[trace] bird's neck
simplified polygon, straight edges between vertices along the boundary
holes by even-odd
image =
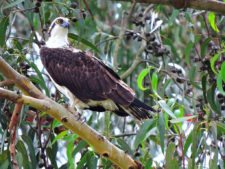
[[[67,47],[69,45],[68,38],[68,32],[57,32],[59,33],[52,32],[52,33],[47,42],[46,41],[46,46],[50,48],[56,48]]]

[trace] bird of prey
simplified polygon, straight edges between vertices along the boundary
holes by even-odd
[[[70,105],[79,110],[83,110],[87,109],[100,112],[109,111],[113,112],[120,116],[132,116],[139,120],[150,118],[154,109],[137,99],[133,90],[126,84],[125,84],[115,72],[92,54],[73,47],[68,43],[68,32],[70,24],[68,18],[58,17],[51,24],[49,30],[49,37],[44,46],[41,47],[40,52],[41,60],[51,79],[60,92],[70,99]]]

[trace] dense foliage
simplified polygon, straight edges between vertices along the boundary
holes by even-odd
[[[41,65],[38,52],[40,43],[48,37],[47,29],[52,20],[60,15],[71,19],[71,25],[69,37],[73,46],[85,50],[89,50],[111,67],[136,91],[137,96],[147,104],[152,106],[159,111],[154,114],[152,119],[147,120],[139,125],[132,117],[125,118],[117,116],[108,112],[102,113],[87,111],[82,112],[82,118],[92,127],[104,135],[113,143],[129,154],[136,160],[140,161],[146,169],[162,167],[171,169],[176,168],[225,168],[225,61],[225,47],[224,43],[225,17],[212,12],[199,11],[191,9],[178,10],[167,6],[101,0],[89,1],[55,0],[51,1],[31,0],[2,0],[0,4],[0,55],[15,69],[26,76],[49,97],[63,105],[68,100],[56,90]],[[106,158],[98,156],[80,137],[66,129],[57,121],[48,116],[45,112],[41,112],[28,106],[24,106],[17,123],[16,144],[16,159],[20,168],[89,168],[112,168],[113,164]],[[8,129],[11,117],[15,104],[5,99],[0,99],[0,169],[12,168],[9,147],[14,138]],[[19,90],[15,87],[7,86],[11,90]],[[5,78],[0,74],[1,81]]]

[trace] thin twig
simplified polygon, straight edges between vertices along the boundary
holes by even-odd
[[[109,138],[114,138],[123,137],[127,137],[137,135],[137,133],[125,133],[123,134],[113,135]]]
[[[128,23],[128,22],[131,17],[136,4],[136,1],[134,1],[132,5],[129,14],[128,12],[128,16],[124,11],[122,15],[121,26],[120,32],[118,38],[116,42],[114,51],[113,60],[114,70],[117,71],[118,67],[118,59],[119,49],[120,49],[124,34],[126,30]]]
[[[6,79],[8,80],[0,81],[0,87],[9,86],[14,85],[14,80],[12,80]]]
[[[94,16],[91,10],[90,9],[90,8],[87,2],[85,1],[87,0],[83,0],[84,3],[86,7],[92,18],[94,21]]]

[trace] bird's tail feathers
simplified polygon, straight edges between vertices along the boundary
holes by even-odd
[[[156,112],[153,108],[147,105],[141,101],[136,98],[135,98],[133,102],[130,104],[129,109],[130,109],[129,114],[133,115],[133,116],[139,120],[147,119],[152,117],[151,113],[154,112]]]

